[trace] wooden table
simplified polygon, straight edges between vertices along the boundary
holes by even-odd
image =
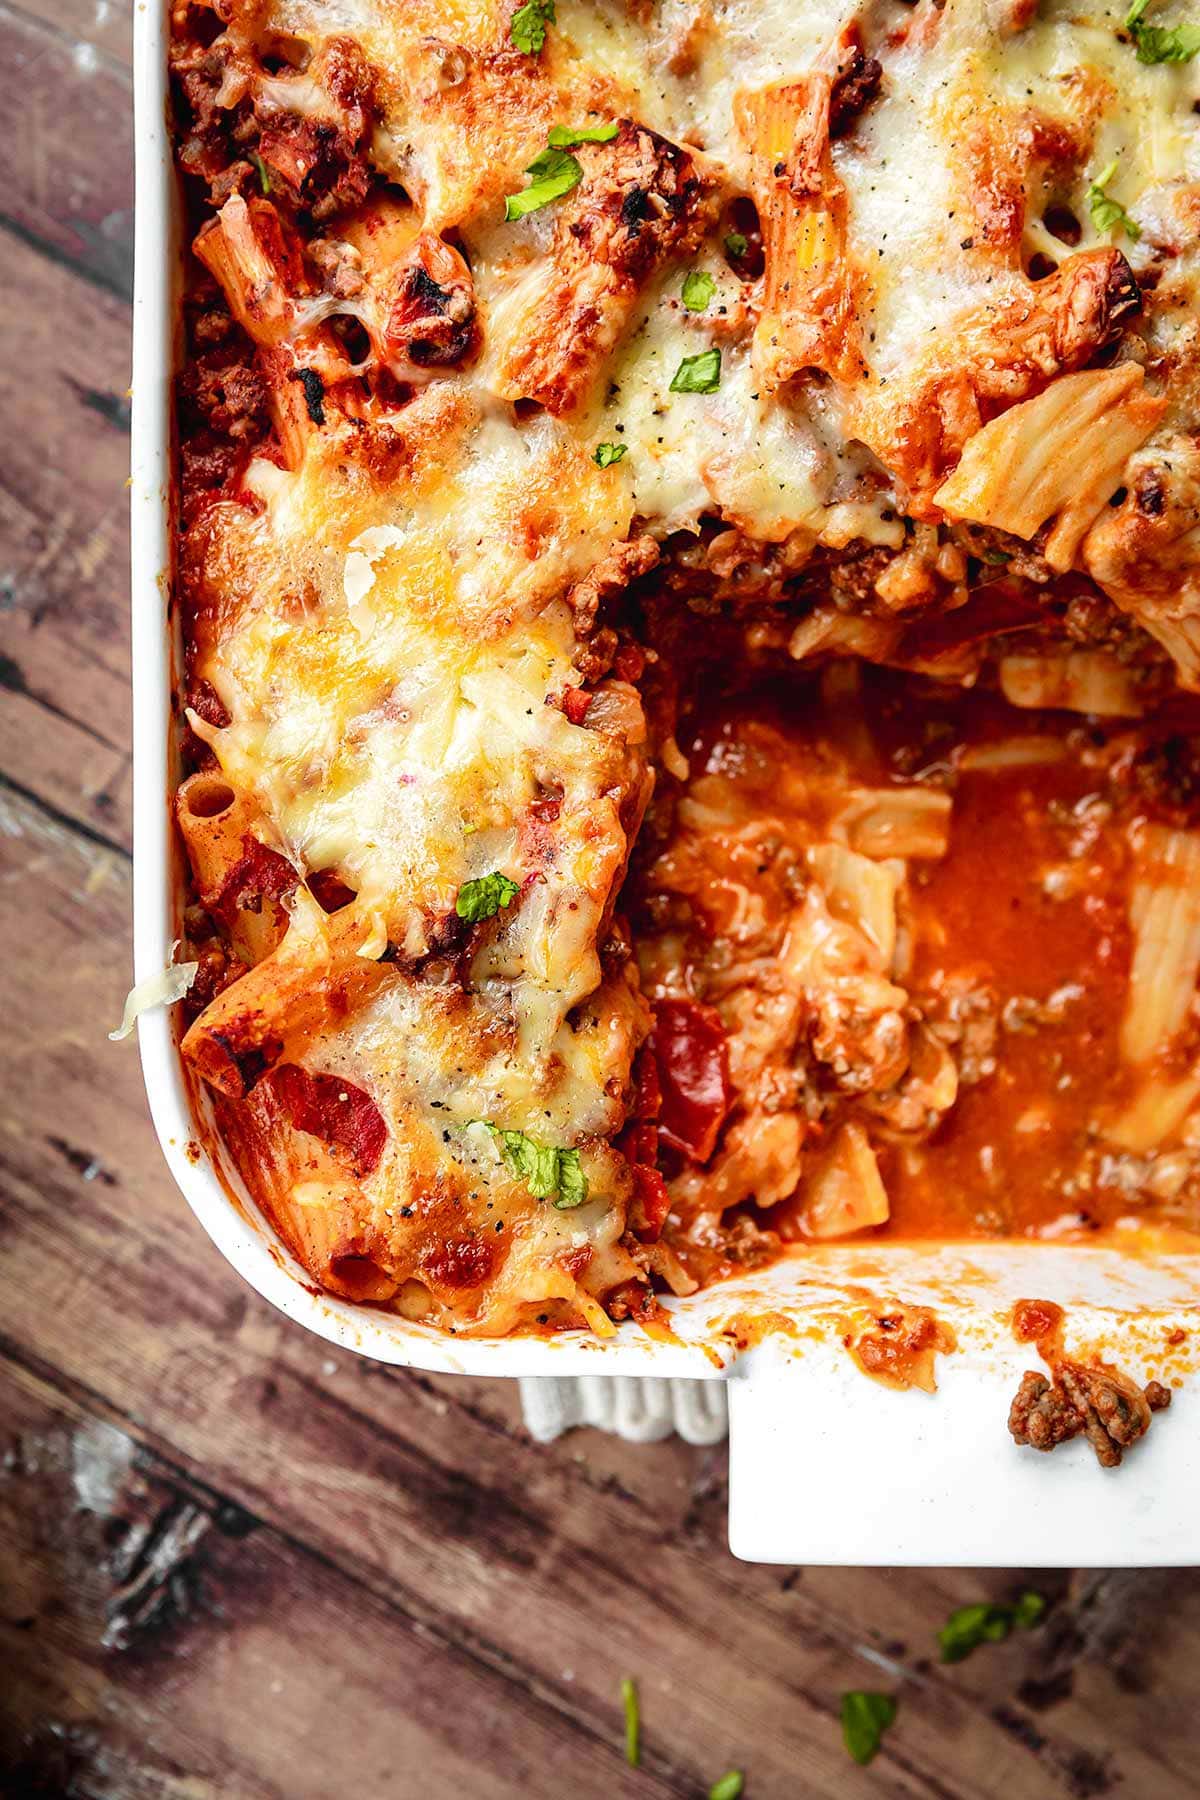
[[[1192,1575],[1057,1574],[1029,1579],[1054,1601],[1046,1626],[943,1669],[932,1635],[952,1607],[1026,1586],[1022,1573],[787,1571],[737,1565],[725,1549],[725,1455],[673,1443],[641,1449],[586,1432],[541,1449],[528,1440],[511,1386],[376,1368],[318,1343],[258,1301],[210,1248],[165,1174],[146,1115],[135,1050],[105,1041],[128,984],[130,903],[126,509],[131,238],[130,0],[30,0],[29,11],[0,5],[3,266],[0,800],[0,935],[5,946],[0,1526],[0,1793],[136,1800],[335,1800],[376,1796],[695,1797],[732,1764],[746,1770],[749,1799],[860,1795],[1167,1800],[1200,1792],[1195,1721],[1200,1693],[1200,1582]],[[865,1687],[898,1693],[900,1717],[872,1768],[860,1772],[842,1750],[836,1714],[842,1690]],[[619,1679],[629,1673],[641,1685],[645,1762],[636,1773],[623,1763]]]

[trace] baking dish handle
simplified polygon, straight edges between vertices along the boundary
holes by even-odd
[[[730,1544],[735,1555],[747,1561],[795,1564],[1039,1567],[1191,1566],[1200,1563],[1200,1436],[1186,1390],[1115,1470],[1102,1469],[1082,1439],[1044,1455],[1014,1445],[1006,1429],[1008,1406],[1029,1359],[1025,1350],[987,1368],[969,1358],[946,1359],[937,1394],[892,1391],[864,1377],[843,1353],[822,1345],[790,1357],[769,1340],[743,1357],[729,1379],[730,1445]]]

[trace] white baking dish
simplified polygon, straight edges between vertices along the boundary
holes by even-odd
[[[1188,1391],[1116,1472],[1102,1471],[1079,1441],[1046,1458],[1013,1446],[1005,1428],[1008,1401],[1034,1354],[1013,1342],[1006,1317],[1018,1297],[1048,1297],[1068,1307],[1067,1348],[1097,1347],[1139,1378],[1180,1376],[1200,1357],[1200,1255],[1136,1262],[1109,1251],[1021,1245],[811,1251],[673,1306],[678,1343],[655,1342],[631,1325],[606,1342],[573,1334],[553,1340],[456,1341],[389,1315],[320,1296],[251,1203],[233,1198],[240,1184],[198,1147],[214,1141],[181,1073],[172,1022],[161,1010],[142,1017],[138,1033],[154,1124],[176,1182],[214,1243],[253,1287],[297,1323],[369,1357],[431,1370],[501,1376],[552,1374],[684,1375],[728,1381],[731,1419],[730,1544],[741,1558],[789,1562],[1048,1565],[1192,1564],[1200,1561],[1200,1417]],[[168,145],[165,8],[151,4],[136,10],[137,213],[133,375],[132,556],[135,777],[135,979],[162,969],[179,930],[179,869],[167,802],[172,766],[171,688],[177,647],[170,609],[170,384],[176,323],[177,201]],[[890,1391],[862,1377],[841,1346],[838,1319],[864,1293],[933,1305],[958,1335],[959,1353],[939,1359],[939,1394]],[[1188,1341],[1167,1352],[1166,1334],[1180,1329]]]

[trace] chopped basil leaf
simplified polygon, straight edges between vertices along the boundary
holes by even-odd
[[[625,1731],[625,1754],[627,1763],[632,1767],[638,1767],[640,1763],[640,1719],[637,1690],[634,1682],[626,1677],[621,1683],[621,1693],[624,1709]]]
[[[730,232],[724,239],[724,248],[728,256],[732,259],[737,260],[745,256],[748,248],[748,240],[744,235],[738,232]]]
[[[628,445],[608,442],[598,444],[593,454],[593,461],[601,468],[606,468],[623,459],[628,451]]]
[[[553,148],[542,152],[525,171],[531,178],[531,184],[519,193],[505,197],[505,220],[516,219],[541,208],[571,191],[582,180],[582,168],[577,159],[561,149]]]
[[[937,1635],[943,1663],[955,1663],[964,1659],[984,1643],[1004,1641],[1014,1628],[1030,1629],[1040,1621],[1046,1610],[1046,1603],[1042,1594],[1026,1590],[1013,1604],[991,1603],[976,1603],[958,1609],[952,1613]]]
[[[707,394],[717,391],[720,385],[721,353],[719,348],[714,347],[697,355],[683,358],[670,383],[670,392],[701,393]]]
[[[465,882],[458,893],[455,910],[459,918],[475,923],[491,918],[502,908],[508,907],[519,892],[519,885],[498,871],[494,871],[482,877]]]
[[[552,1198],[558,1210],[571,1210],[587,1198],[588,1184],[580,1163],[579,1151],[540,1144],[522,1132],[501,1129],[489,1121],[480,1119],[469,1123],[483,1125],[492,1137],[506,1166],[513,1175],[525,1182],[533,1198],[540,1199]]]
[[[1183,64],[1192,60],[1200,51],[1200,26],[1182,24],[1173,28],[1143,26],[1136,28],[1133,34],[1138,61],[1145,65],[1170,64]]]
[[[709,1791],[708,1800],[740,1800],[744,1787],[744,1777],[741,1771],[731,1770],[714,1783]]]
[[[1135,240],[1140,237],[1140,230],[1121,204],[1108,196],[1105,190],[1116,174],[1118,163],[1115,157],[1088,186],[1085,197],[1093,220],[1099,231],[1123,230],[1129,237]]]
[[[537,54],[543,48],[548,24],[556,22],[555,0],[527,0],[513,15],[510,27],[510,39],[516,49],[526,54]]]
[[[705,271],[691,271],[684,279],[681,296],[685,307],[692,311],[703,312],[709,304],[716,290],[716,283],[712,276]]]
[[[260,154],[256,152],[250,152],[250,160],[255,168],[258,176],[261,192],[264,197],[269,195],[271,191],[271,182],[269,169]]]
[[[889,1695],[852,1690],[841,1696],[841,1722],[844,1741],[850,1756],[861,1765],[869,1764],[879,1750],[883,1734],[896,1718],[897,1701]]]
[[[558,1150],[558,1197],[553,1201],[557,1210],[571,1210],[583,1203],[587,1196],[588,1189],[587,1180],[580,1163],[580,1155],[577,1149]]]
[[[616,138],[620,129],[620,122],[613,121],[594,127],[569,128],[558,126],[552,127],[548,134],[548,144],[554,148],[569,149],[588,142],[603,143],[610,142]]]
[[[1160,27],[1145,25],[1141,22],[1151,0],[1134,0],[1124,21],[1136,48],[1138,61],[1146,65],[1165,64],[1181,64],[1192,60],[1200,51],[1200,26],[1185,24],[1174,27]]]
[[[1030,1629],[1041,1621],[1046,1609],[1046,1601],[1043,1595],[1035,1591],[1024,1591],[1013,1605],[1013,1622],[1019,1629]]]

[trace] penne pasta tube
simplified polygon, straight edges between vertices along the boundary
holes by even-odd
[[[276,1211],[293,1240],[299,1258],[325,1289],[354,1301],[384,1302],[395,1294],[399,1284],[377,1258],[386,1248],[378,1234],[365,1227],[361,1216],[366,1207],[355,1185],[331,1170],[326,1179],[307,1178],[296,1182],[276,1201]]]
[[[362,1005],[389,974],[391,965],[358,955],[375,928],[372,918],[353,905],[327,916],[305,888],[299,886],[294,895],[288,928],[277,948],[224,991],[197,1018],[183,1040],[182,1053],[211,1085],[234,1097],[243,1094],[288,1045],[304,1039],[330,1018]]]
[[[298,250],[288,238],[276,207],[264,198],[248,201],[235,193],[194,239],[193,250],[221,287],[232,315],[258,345],[276,345],[289,335],[297,319],[293,297],[304,289],[303,267]]]
[[[874,1152],[862,1127],[852,1122],[841,1127],[830,1146],[806,1177],[799,1222],[805,1236],[820,1240],[836,1239],[888,1222],[889,1202]]]
[[[1101,716],[1137,718],[1144,711],[1134,672],[1109,652],[1080,650],[1057,654],[1019,654],[1002,657],[997,665],[1001,691],[1012,705],[1023,708],[1059,708]]]
[[[735,121],[749,154],[753,191],[759,211],[765,261],[763,303],[754,338],[753,356],[756,372],[771,391],[809,367],[846,380],[860,376],[852,269],[846,254],[846,193],[832,166],[829,143],[830,76],[816,72],[796,81],[737,95]]]
[[[574,154],[581,173],[579,183],[558,211],[549,262],[534,265],[490,317],[494,390],[508,400],[534,400],[555,415],[569,412],[583,399],[631,321],[644,287],[669,258],[686,256],[696,248],[715,213],[712,185],[697,153],[679,148],[646,128],[624,120],[614,141],[577,146]]]
[[[1200,833],[1151,824],[1138,827],[1134,835],[1135,873],[1129,908],[1134,937],[1128,996],[1119,1042],[1124,1059],[1135,1066],[1145,1065],[1169,1047],[1193,1009],[1200,970]]]
[[[202,772],[189,777],[176,792],[176,814],[202,904],[224,931],[239,960],[253,966],[276,949],[288,925],[285,903],[301,879],[292,864],[278,851],[261,840],[262,816],[255,799],[220,772]]]
[[[177,822],[183,837],[201,901],[207,906],[218,897],[243,853],[243,840],[259,822],[260,814],[255,799],[219,772],[201,772],[188,777],[177,790],[175,804]]]
[[[1041,393],[1008,409],[972,435],[953,474],[937,489],[933,500],[950,516],[992,526],[1029,539],[1051,518],[1056,522],[1041,551],[1050,566],[1063,572],[1071,567],[1082,538],[1118,486],[1125,463],[1161,421],[1167,401],[1145,394],[1141,365],[1133,362],[1061,376]]]
[[[857,789],[841,810],[838,822],[845,830],[850,848],[864,856],[876,858],[907,857],[937,859],[945,855],[948,845],[952,802],[949,793],[914,785],[906,788]]]

